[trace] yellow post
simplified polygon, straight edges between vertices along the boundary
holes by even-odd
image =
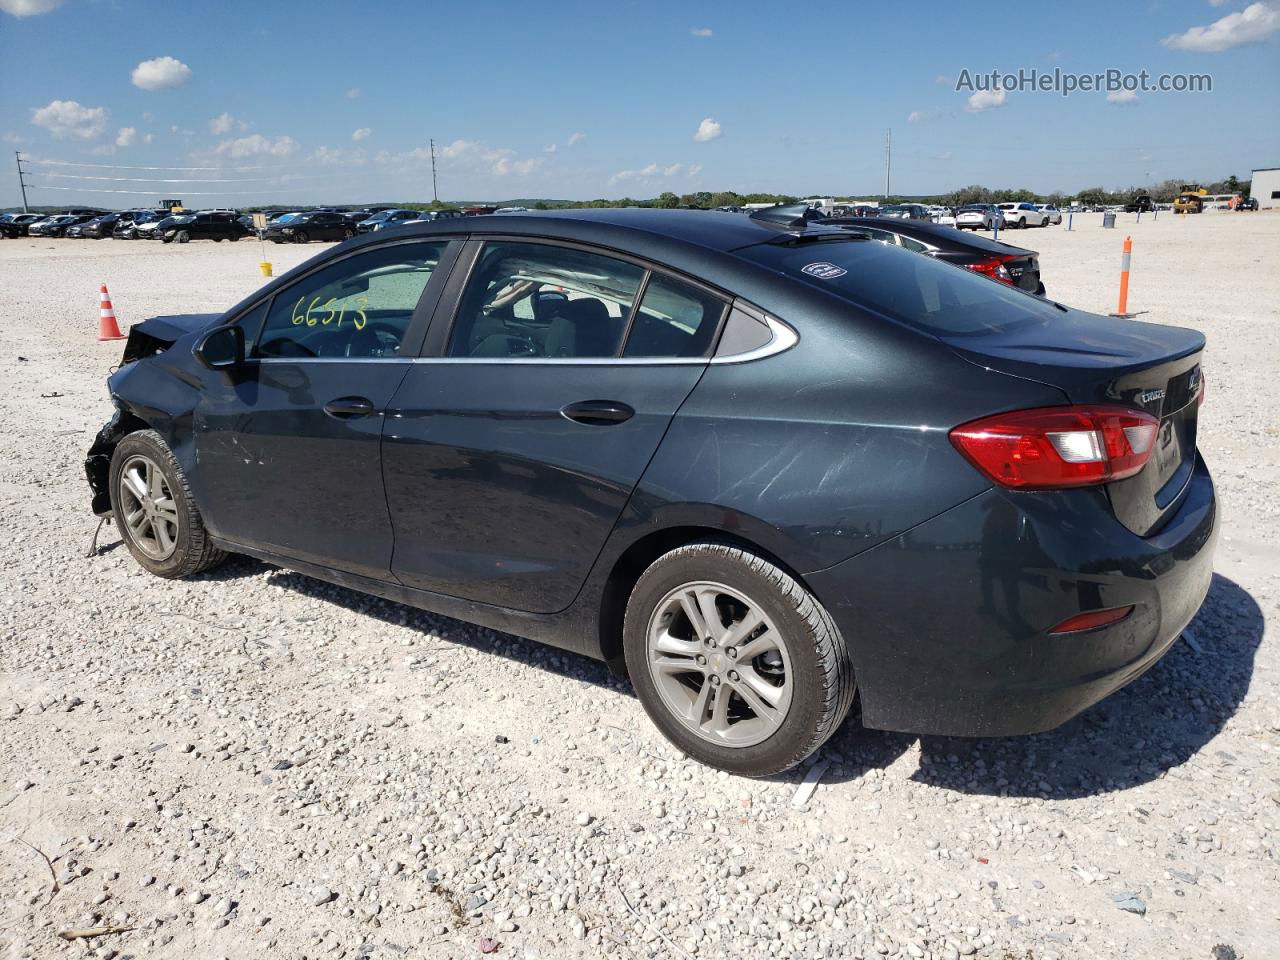
[[[259,263],[260,272],[263,277],[272,277],[272,263],[263,261]]]

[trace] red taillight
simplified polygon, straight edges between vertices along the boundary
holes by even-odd
[[[966,268],[1002,282],[1012,285],[1013,279],[1004,264],[1017,257],[1010,255],[997,255],[975,263],[965,264]]]
[[[961,425],[950,432],[951,442],[974,466],[1000,486],[1015,489],[1055,489],[1101,484],[1135,475],[1142,469],[1151,453],[1158,428],[1158,419],[1144,412],[1126,407],[1089,405],[1032,409],[1001,414]]]
[[[1077,615],[1065,620],[1050,630],[1049,634],[1063,634],[1087,631],[1116,623],[1126,618],[1133,611],[1134,606],[1127,606],[1089,612]]]

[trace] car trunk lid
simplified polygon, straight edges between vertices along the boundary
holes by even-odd
[[[1059,388],[1070,402],[1117,404],[1143,410],[1160,420],[1150,459],[1137,475],[1108,484],[1105,488],[1117,518],[1133,532],[1145,537],[1156,533],[1177,507],[1192,475],[1196,453],[1198,408],[1203,389],[1200,365],[1205,339],[1194,330],[1104,317],[1063,307],[1057,322],[1028,324],[999,331],[943,338],[962,358],[994,370]]]

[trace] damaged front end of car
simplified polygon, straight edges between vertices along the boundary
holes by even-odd
[[[85,471],[91,492],[93,514],[109,518],[113,512],[109,478],[112,453],[123,437],[138,430],[156,429],[169,434],[174,420],[189,412],[194,401],[194,390],[198,385],[180,365],[165,362],[164,355],[180,339],[216,323],[219,313],[156,317],[133,325],[130,329],[120,364],[107,381],[115,411],[111,419],[98,431],[85,459]]]

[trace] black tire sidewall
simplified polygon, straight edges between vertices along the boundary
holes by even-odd
[[[764,776],[795,766],[817,747],[806,750],[820,721],[823,675],[811,627],[769,578],[709,545],[695,553],[676,552],[660,558],[639,578],[629,600],[624,623],[624,652],[629,676],[644,709],[659,730],[684,753],[705,764],[744,776]],[[794,686],[790,711],[781,728],[760,744],[739,748],[719,746],[696,736],[668,711],[650,675],[647,662],[646,632],[653,609],[670,591],[685,583],[703,580],[721,582],[742,592],[760,606],[786,638]]]
[[[184,484],[175,471],[176,466],[171,453],[159,438],[145,431],[128,435],[115,447],[110,466],[110,489],[116,525],[120,535],[135,560],[145,569],[158,576],[170,578],[186,575],[194,551],[192,542],[194,505],[189,501]],[[179,520],[175,551],[163,561],[154,560],[139,549],[118,510],[120,475],[126,462],[134,455],[144,455],[160,468],[175,502]]]

